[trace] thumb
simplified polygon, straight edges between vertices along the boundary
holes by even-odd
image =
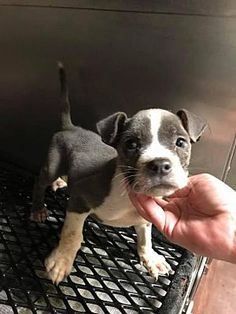
[[[141,208],[148,218],[148,220],[152,222],[157,228],[157,229],[163,233],[164,231],[165,224],[165,220],[166,218],[165,213],[161,206],[159,206],[155,200],[153,198],[140,195],[137,196],[138,207]]]

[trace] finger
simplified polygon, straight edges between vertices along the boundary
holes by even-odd
[[[176,190],[173,194],[169,195],[166,199],[168,200],[174,198],[183,198],[188,196],[191,191],[191,186],[187,185],[189,186],[186,186],[180,189]]]
[[[150,217],[148,217],[148,215],[144,210],[141,205],[138,201],[136,196],[132,193],[129,193],[129,196],[131,201],[133,205],[137,210],[142,217],[147,220],[150,221]]]
[[[155,198],[155,202],[161,207],[164,208],[168,203],[169,202],[168,197],[164,198],[164,199],[159,197],[157,198]]]
[[[165,213],[163,209],[157,204],[155,199],[148,197],[148,198],[141,195],[139,196],[137,196],[138,207],[142,209],[145,213],[151,222],[162,232],[163,232],[165,224]]]
[[[152,222],[151,218],[144,210],[144,209],[139,206],[136,207],[136,208],[139,214],[146,220],[150,222]]]

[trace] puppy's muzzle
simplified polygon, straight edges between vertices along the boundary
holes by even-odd
[[[163,177],[171,173],[172,169],[172,164],[170,160],[166,158],[156,158],[151,161],[147,163],[146,168],[147,173],[151,176],[154,176]]]

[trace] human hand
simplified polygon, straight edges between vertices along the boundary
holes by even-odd
[[[156,199],[143,195],[130,195],[131,200],[141,215],[146,219],[152,222],[169,240],[190,250],[198,254],[214,258],[221,259],[232,262],[236,262],[236,192],[217,178],[208,174],[199,174],[189,178],[187,186],[177,191],[169,197],[167,201],[160,198]]]

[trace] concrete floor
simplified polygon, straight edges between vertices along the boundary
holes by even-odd
[[[203,279],[196,294],[194,302],[193,314],[236,314],[236,265],[220,261],[213,261],[206,276]]]

